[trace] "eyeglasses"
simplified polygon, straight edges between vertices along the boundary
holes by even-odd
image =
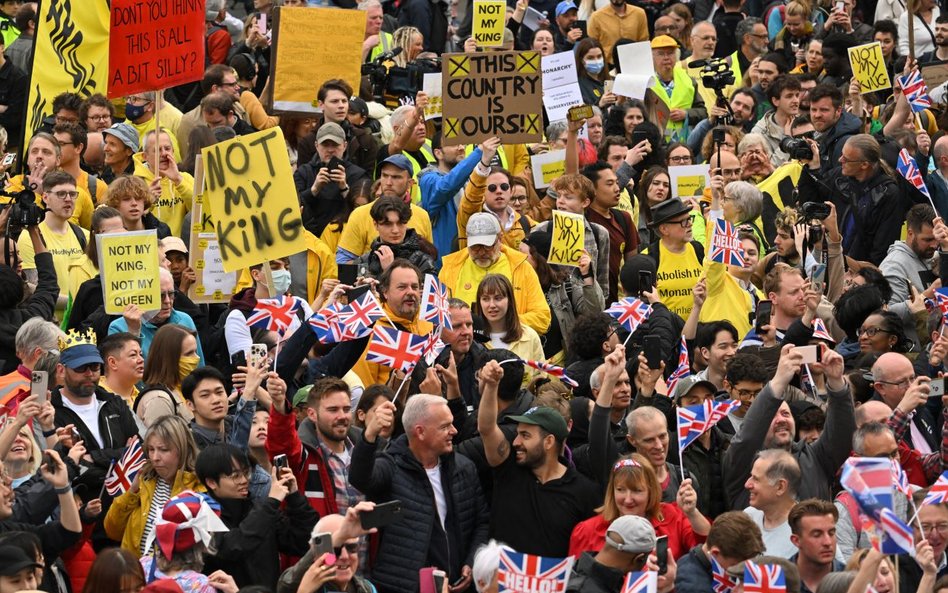
[[[498,190],[498,187],[502,191],[508,191],[511,187],[509,183],[502,183],[500,184],[489,184],[487,187],[488,192],[492,193]]]
[[[126,99],[128,103],[145,105],[151,102],[148,98],[142,97],[133,96]]]
[[[867,160],[863,159],[850,159],[846,157],[844,156],[846,155],[841,155],[839,159],[839,163],[841,164],[852,163],[861,163],[868,162]]]
[[[680,220],[667,221],[661,224],[679,225],[683,228],[688,228],[693,226],[693,219],[689,216],[690,217]]]
[[[74,200],[78,197],[79,193],[75,190],[59,190],[61,191],[49,192],[47,194],[63,200],[67,198],[70,198]]]
[[[759,34],[749,33],[750,36],[761,39],[767,39],[769,34],[765,33]]]
[[[514,196],[512,195],[510,199],[511,202],[519,202],[523,201],[523,202],[527,201],[527,196],[523,195],[523,196],[518,195]]]
[[[730,169],[720,169],[721,176],[727,177],[736,176],[740,176],[742,172],[742,167]]]
[[[95,116],[88,116],[87,119],[88,119],[101,122],[102,121],[107,121],[111,119],[111,115],[97,115]]]
[[[100,363],[89,363],[78,367],[70,369],[75,373],[84,374],[90,372],[98,372],[100,369]]]
[[[348,554],[353,555],[358,553],[360,547],[359,543],[347,543],[342,546],[338,547],[334,547],[334,552],[338,559],[341,555],[342,551],[345,550]]]
[[[739,398],[744,399],[755,398],[759,392],[759,390],[745,389],[735,389],[734,391],[738,396]]]
[[[864,333],[868,338],[873,338],[881,332],[884,333],[893,333],[889,331],[879,327],[873,327],[865,328],[861,327],[856,330],[857,337],[861,337]]]
[[[226,475],[227,478],[233,481],[249,480],[252,474],[250,470],[241,469],[239,470],[235,470],[231,473]]]
[[[234,88],[240,85],[237,81],[233,81],[235,82],[223,82],[218,86]]]
[[[175,291],[164,291],[160,292],[160,299],[163,300],[167,299],[174,300],[175,296]]]
[[[655,31],[664,31],[666,32],[675,31],[679,28],[675,25],[667,25],[665,26],[655,27]]]
[[[921,523],[921,529],[924,535],[934,530],[943,535],[948,534],[948,523],[939,523],[935,524]]]
[[[678,156],[669,156],[669,162],[674,163],[690,163],[692,159],[690,155],[682,155]]]
[[[57,141],[57,144],[61,147],[69,145],[75,146],[73,142],[65,141]]]
[[[906,387],[916,380],[916,376],[914,374],[908,377],[897,382],[878,380],[874,380],[873,383],[878,384],[892,385],[899,388]]]

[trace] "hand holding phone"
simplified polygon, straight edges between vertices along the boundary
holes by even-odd
[[[757,314],[755,322],[755,330],[758,335],[765,333],[763,329],[764,326],[770,325],[772,316],[772,302],[768,300],[763,300],[758,303]]]
[[[397,500],[392,501],[376,505],[372,511],[363,511],[359,514],[361,525],[364,530],[368,531],[374,528],[381,528],[400,520],[402,516],[401,502]]]
[[[658,569],[658,574],[662,575],[666,574],[668,567],[668,539],[667,534],[656,538],[656,554]]]

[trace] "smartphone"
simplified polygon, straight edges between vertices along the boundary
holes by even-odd
[[[772,313],[772,302],[768,300],[763,300],[758,303],[756,319],[755,320],[755,331],[759,334],[764,334],[763,326],[770,324]]]
[[[811,364],[821,362],[821,350],[819,345],[808,345],[793,348],[793,351],[801,354],[803,358],[802,363],[805,364]]]
[[[48,373],[45,371],[32,371],[31,378],[31,382],[30,395],[37,395],[40,399],[45,401],[47,397],[48,387]]]
[[[247,360],[246,355],[244,351],[238,351],[231,356],[231,364],[233,368],[242,367],[247,367]]]
[[[286,454],[280,454],[273,457],[273,465],[278,471],[288,467],[288,459]]]
[[[825,290],[825,278],[827,269],[825,264],[820,263],[814,266],[811,271],[810,278],[811,286],[813,290],[821,294],[823,294]]]
[[[446,573],[442,570],[437,570],[437,569],[432,572],[432,576],[435,593],[440,593],[443,589],[444,582],[447,577]]]
[[[376,528],[384,527],[397,521],[402,518],[402,513],[401,502],[397,500],[392,501],[376,505],[372,511],[364,512],[360,513],[361,526],[365,530]]]
[[[568,120],[571,122],[575,122],[594,117],[593,107],[589,105],[578,105],[568,109]]]
[[[331,170],[334,170],[343,166],[341,160],[334,156],[330,160],[327,167]]]
[[[265,36],[267,33],[267,17],[266,13],[260,13],[257,18],[257,28],[260,35]]]
[[[658,569],[658,574],[662,575],[667,573],[668,565],[668,539],[666,535],[664,535],[656,538],[656,553]]]
[[[577,28],[581,30],[583,34],[583,38],[588,36],[587,30],[588,24],[587,26],[587,21],[581,20],[576,20],[570,28]]]
[[[338,264],[338,278],[341,283],[348,286],[354,286],[357,281],[359,269],[359,264]]]
[[[11,165],[15,162],[16,157],[16,153],[6,153],[3,158],[0,162],[0,166],[7,167]]]
[[[930,382],[930,390],[929,397],[940,397],[945,395],[945,378],[933,378]]]
[[[640,270],[638,274],[639,274],[639,285],[639,295],[642,296],[643,292],[647,291],[651,292],[654,286],[653,273],[649,270]]]
[[[51,472],[55,472],[59,466],[57,462],[48,451],[43,454],[43,463],[47,468]]]
[[[608,93],[612,92],[614,84],[614,80],[608,80],[604,82],[604,94],[608,94]]]
[[[74,445],[78,442],[83,440],[83,438],[80,432],[74,427],[73,427],[70,432],[71,432],[71,436]]]
[[[631,144],[633,148],[644,141],[649,140],[647,132],[643,130],[633,130]]]
[[[318,558],[324,554],[333,554],[332,534],[328,532],[321,533],[317,533],[312,540],[315,553],[315,558]]]
[[[651,369],[657,369],[661,368],[661,341],[659,336],[650,334],[644,337],[643,352],[647,360],[648,367]]]
[[[250,355],[247,360],[252,366],[258,366],[262,360],[267,359],[268,349],[267,344],[257,343],[251,344]]]
[[[840,0],[835,3],[835,11],[839,12],[843,11],[845,7],[845,3],[841,0]]]

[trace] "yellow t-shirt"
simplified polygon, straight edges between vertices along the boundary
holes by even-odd
[[[89,193],[94,206],[102,204],[105,198],[107,190],[107,185],[101,178],[97,179],[95,193],[93,197],[89,182],[89,174],[84,171],[80,171],[80,175],[77,179],[77,186],[86,189]],[[89,216],[90,226],[85,228],[91,229],[91,211]]]
[[[682,318],[687,320],[693,306],[693,300],[692,289],[702,275],[703,267],[698,260],[693,247],[690,243],[685,244],[685,249],[681,254],[672,253],[659,241],[660,263],[656,276],[656,282],[662,303]]]
[[[357,207],[353,210],[345,227],[345,232],[339,239],[338,248],[346,251],[358,257],[368,252],[372,242],[379,237],[370,214],[371,203]],[[427,211],[414,204],[410,204],[412,215],[406,226],[415,230],[425,240],[432,242],[432,231],[430,219]]]
[[[185,172],[180,172],[181,182],[175,186],[169,179],[161,179],[161,196],[152,206],[151,213],[169,226],[172,235],[180,237],[185,215],[192,209],[194,180],[193,176]],[[134,156],[136,163],[135,175],[141,177],[149,186],[155,176],[144,162],[141,153]]]
[[[95,208],[93,201],[85,184],[82,184],[77,181],[77,191],[79,195],[75,201],[75,205],[73,214],[70,219],[70,222],[77,224],[86,230],[91,230],[91,224],[92,214]],[[10,178],[5,189],[8,193],[15,193],[21,191],[25,188],[23,174]],[[106,184],[100,180],[97,185],[104,187],[100,190],[97,186],[97,194],[103,191]],[[86,174],[86,181],[88,177]]]
[[[488,274],[499,274],[512,280],[512,272],[509,259],[503,255],[493,264],[487,268],[480,267],[470,258],[466,259],[462,265],[454,288],[451,295],[469,304],[475,302],[477,288],[482,279]]]
[[[319,238],[329,249],[334,256],[339,243],[341,235],[346,226],[345,223],[339,226],[336,222],[332,222],[327,224]]]
[[[52,254],[53,262],[60,288],[60,294],[65,297],[69,292],[69,266],[74,263],[81,264],[81,259],[86,256],[72,227],[67,226],[63,234],[54,233],[44,220],[39,226],[40,231],[48,250]],[[28,233],[22,232],[17,243],[23,270],[36,270],[34,249]],[[80,229],[88,243],[89,233],[84,229]]]

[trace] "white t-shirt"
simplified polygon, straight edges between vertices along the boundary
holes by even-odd
[[[432,487],[435,498],[435,501],[442,529],[445,530],[445,519],[447,511],[445,498],[441,480],[440,464],[434,468],[425,470]]]
[[[765,547],[765,554],[788,559],[798,552],[797,547],[790,542],[791,529],[788,522],[784,522],[777,527],[768,529],[764,527],[764,515],[763,511],[750,506],[743,510],[760,527]]]
[[[98,412],[103,403],[93,396],[88,404],[75,404],[63,395],[62,400],[65,407],[75,412],[80,418],[83,423],[96,440],[100,449],[104,446],[99,427]]]

